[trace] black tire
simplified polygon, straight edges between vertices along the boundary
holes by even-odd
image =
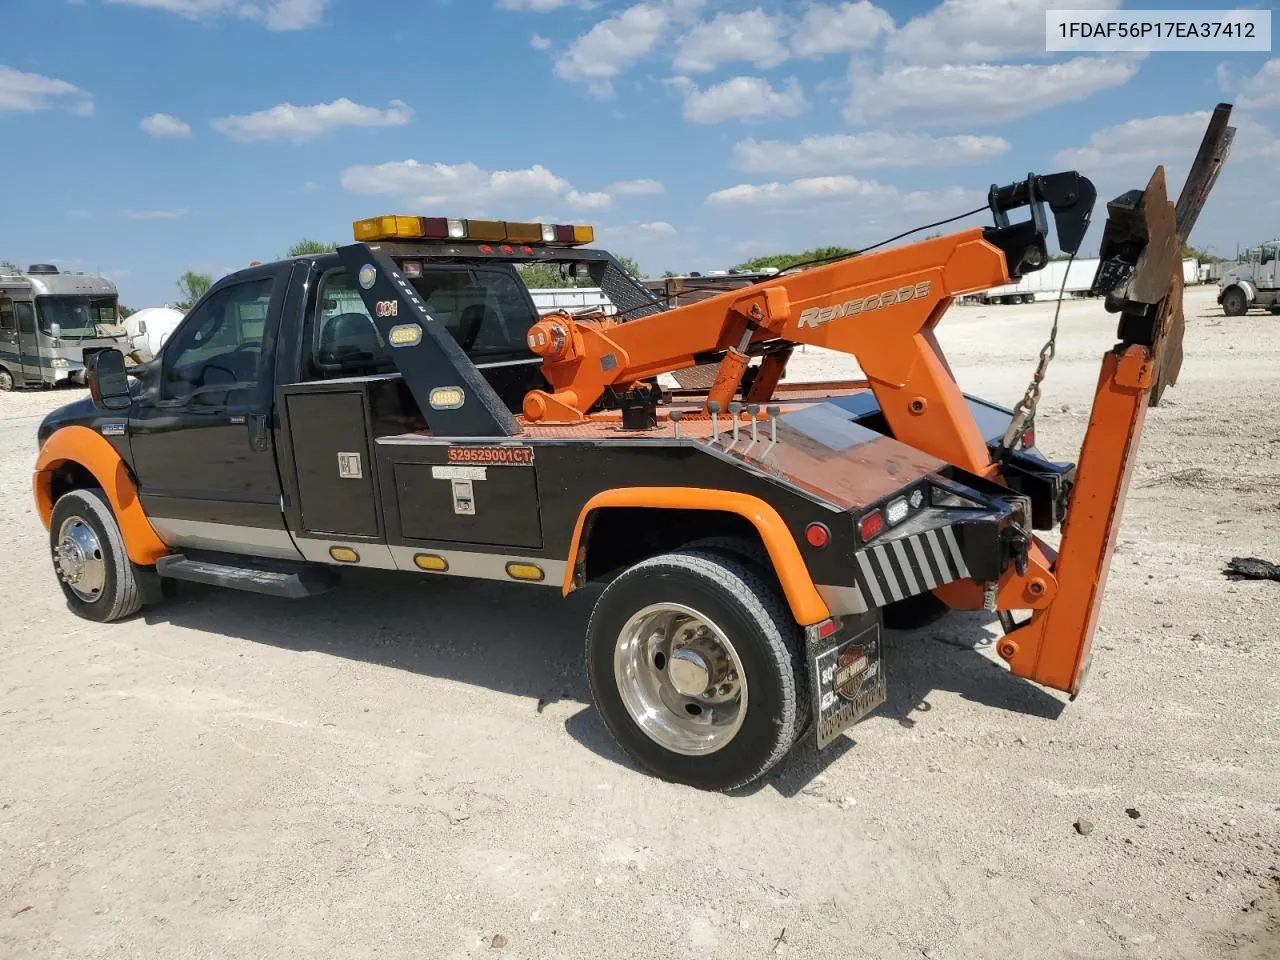
[[[1240,316],[1246,314],[1248,307],[1248,300],[1243,290],[1238,287],[1231,287],[1223,292],[1221,301],[1225,316]]]
[[[15,383],[12,374],[6,369],[0,366],[0,392],[9,392],[15,390]]]
[[[764,775],[781,760],[804,731],[809,707],[803,637],[778,589],[750,566],[720,551],[687,549],[643,560],[613,580],[598,599],[588,625],[586,651],[588,675],[594,702],[612,735],[626,753],[641,766],[664,779],[707,790],[730,790],[745,786]],[[748,695],[740,727],[726,743],[711,752],[690,756],[665,747],[638,726],[623,702],[614,666],[615,650],[625,625],[638,612],[655,603],[676,603],[693,609],[709,618],[728,639],[740,661]]]
[[[53,508],[50,526],[50,544],[55,573],[71,610],[78,616],[91,621],[104,623],[123,619],[136,613],[142,605],[142,595],[113,513],[104,495],[97,489],[82,489],[68,492],[59,498]],[[91,531],[98,550],[83,554],[84,558],[102,564],[101,587],[95,591],[84,589],[78,593],[68,580],[59,564],[59,547],[67,528],[74,529],[78,522]]]

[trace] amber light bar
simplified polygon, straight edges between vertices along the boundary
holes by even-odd
[[[396,215],[387,215],[360,220],[353,223],[354,238],[361,242],[396,240],[464,240],[484,242],[503,242],[552,246],[577,246],[594,242],[594,228],[590,226],[440,218]]]

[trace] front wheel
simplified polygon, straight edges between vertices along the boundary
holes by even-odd
[[[78,617],[97,622],[111,622],[135,614],[142,604],[141,592],[111,508],[101,491],[93,488],[69,491],[59,498],[53,508],[50,526],[50,542],[54,568],[69,607]]]
[[[1238,287],[1231,287],[1223,293],[1221,301],[1226,316],[1240,316],[1246,314],[1248,307],[1248,300],[1243,290]]]
[[[0,366],[0,392],[9,392],[14,390],[15,386],[14,380],[12,374],[6,369]]]
[[[721,552],[685,550],[644,560],[617,577],[601,595],[588,623],[587,666],[594,702],[618,744],[640,765],[662,778],[707,790],[730,790],[753,782],[777,764],[804,730],[809,707],[803,659],[803,635],[776,589],[748,565]]]

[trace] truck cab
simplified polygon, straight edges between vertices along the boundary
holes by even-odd
[[[1273,240],[1251,249],[1240,262],[1228,268],[1219,281],[1218,300],[1227,316],[1241,316],[1254,307],[1267,309],[1274,313],[1280,312],[1280,240]]]

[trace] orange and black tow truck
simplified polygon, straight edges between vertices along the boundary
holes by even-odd
[[[355,242],[332,253],[259,265],[224,278],[193,308],[155,361],[126,372],[119,352],[98,353],[89,374],[90,398],[54,411],[41,426],[33,486],[61,587],[74,613],[102,623],[129,616],[183,579],[292,598],[327,591],[345,566],[526,583],[568,592],[603,582],[586,632],[586,666],[596,707],[625,751],[657,775],[708,789],[734,789],[765,774],[811,729],[819,748],[886,699],[881,628],[955,609],[989,609],[1005,627],[996,649],[1015,674],[1074,695],[1080,690],[1129,474],[1149,401],[1175,377],[1181,357],[1181,247],[1225,156],[1227,106],[1219,108],[1177,207],[1166,198],[1163,174],[1109,203],[1096,288],[1119,318],[1119,341],[1105,351],[1092,415],[1078,465],[1048,461],[1033,445],[1034,392],[1014,411],[961,393],[933,334],[955,298],[1011,281],[1046,264],[1051,218],[1060,248],[1074,254],[1090,226],[1095,188],[1076,172],[1037,176],[989,192],[993,223],[772,278],[670,310],[577,226],[389,215],[355,223]],[[537,315],[517,267],[550,261],[601,286],[618,313]],[[855,356],[867,379],[848,383],[782,383],[789,355],[798,343],[838,349]],[[709,388],[664,390],[658,375],[715,364]],[[1062,529],[1057,552],[1033,531]]]

